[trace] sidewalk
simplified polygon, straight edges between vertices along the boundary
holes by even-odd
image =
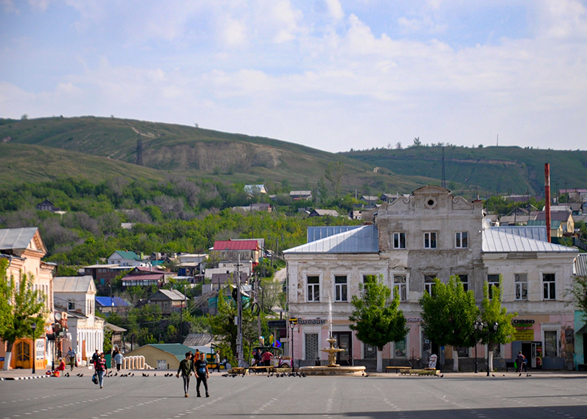
[[[32,373],[32,369],[11,369],[7,371],[0,370],[0,381],[9,380],[26,380],[30,379],[51,378],[56,378],[45,374],[47,370],[46,369],[42,370],[36,369],[35,375]],[[86,374],[93,374],[93,367],[91,370],[87,367],[74,367],[73,371],[70,371],[70,367],[68,365],[64,372],[74,376],[81,373]]]

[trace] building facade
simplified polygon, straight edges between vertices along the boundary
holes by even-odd
[[[404,341],[387,344],[382,355],[388,365],[406,364],[410,359],[425,361],[434,352],[448,362],[453,359],[452,348],[440,348],[423,335],[419,301],[424,292],[431,292],[435,277],[446,283],[450,276],[458,275],[467,290],[472,290],[479,305],[483,297],[483,286],[486,281],[495,286],[502,280],[504,306],[510,311],[517,311],[520,326],[514,342],[497,349],[495,353],[497,366],[513,357],[513,351],[522,350],[528,353],[527,357],[545,368],[568,367],[570,345],[567,338],[572,331],[573,310],[564,291],[571,283],[573,260],[577,254],[576,250],[524,237],[484,228],[482,202],[465,200],[440,187],[426,186],[381,207],[373,224],[359,227],[342,228],[321,234],[308,230],[309,243],[284,251],[288,272],[290,316],[298,318],[298,324],[293,330],[294,357],[302,365],[314,365],[316,358],[327,359],[319,348],[326,348],[330,327],[339,347],[346,350],[338,356],[341,363],[366,363],[375,358],[376,349],[357,341],[348,319],[352,311],[351,298],[358,293],[366,275],[381,276],[386,285],[400,294],[400,307],[408,321],[409,331]],[[473,357],[473,348],[458,348],[459,357]],[[478,355],[481,359],[485,348],[478,346]]]

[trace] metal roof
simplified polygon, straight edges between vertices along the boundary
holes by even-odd
[[[492,230],[532,239],[547,242],[547,235],[545,223],[541,225],[523,226],[501,226],[491,227]]]
[[[574,274],[577,276],[587,276],[587,253],[581,253],[577,255],[574,266]]]
[[[53,282],[54,284],[54,293],[87,293],[93,291],[95,291],[95,287],[92,276],[88,275],[83,276],[71,276],[55,277]]]
[[[308,243],[338,234],[343,232],[362,227],[360,226],[320,226],[314,227],[312,226],[307,228],[307,241]]]
[[[185,353],[192,351],[190,347],[177,343],[170,344],[148,344],[144,346],[150,346],[173,355],[180,361],[185,358]],[[143,347],[139,348],[140,349]]]
[[[119,297],[95,297],[96,302],[98,306],[105,307],[123,307],[131,305],[125,300]]]
[[[536,240],[524,237],[498,231],[492,228],[483,230],[482,237],[482,251],[488,253],[525,252],[577,252],[577,249],[563,246],[543,241]]]
[[[37,227],[31,227],[27,228],[22,228],[0,229],[0,250],[23,250],[27,248],[33,238],[35,234],[38,229]]]
[[[330,236],[302,245],[284,251],[284,253],[379,253],[378,231],[376,225],[366,225]]]
[[[254,239],[250,240],[237,240],[219,241],[215,241],[213,250],[217,251],[230,250],[258,250],[259,246],[258,241]]]

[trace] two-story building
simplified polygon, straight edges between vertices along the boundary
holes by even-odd
[[[431,292],[436,277],[446,283],[451,275],[458,275],[467,290],[472,290],[478,303],[482,301],[484,282],[498,287],[501,274],[504,306],[510,311],[518,311],[519,331],[514,342],[495,350],[496,366],[511,358],[516,350],[523,350],[534,363],[541,363],[546,369],[567,366],[569,346],[560,339],[570,334],[573,323],[573,311],[565,290],[570,286],[573,263],[577,250],[525,237],[523,231],[516,235],[484,228],[482,201],[470,202],[461,197],[454,197],[448,190],[434,186],[426,186],[381,207],[372,225],[333,229],[317,227],[319,234],[309,228],[307,244],[284,251],[288,272],[288,297],[291,316],[298,318],[298,326],[293,330],[294,356],[302,366],[313,364],[316,358],[326,358],[318,349],[326,347],[330,327],[339,347],[346,350],[338,356],[342,363],[358,360],[367,361],[375,358],[376,349],[359,342],[350,328],[349,317],[352,311],[351,297],[360,293],[360,286],[366,275],[379,275],[392,290],[400,293],[400,307],[408,321],[409,331],[403,341],[387,344],[382,353],[388,364],[403,364],[410,358],[426,360],[432,352],[448,360],[453,360],[452,348],[440,348],[423,334],[419,301],[424,292]],[[472,348],[458,348],[460,357],[472,356]],[[479,347],[479,357],[483,356],[484,348]]]
[[[46,340],[46,333],[52,333],[50,325],[53,321],[53,272],[55,264],[42,261],[47,251],[37,227],[0,229],[0,258],[8,261],[7,272],[7,277],[20,281],[24,274],[31,278],[33,288],[41,293],[45,302],[45,310],[42,314],[47,325],[45,330],[37,331],[35,342],[27,338],[15,340],[12,350],[10,368],[31,368],[34,359],[36,369],[44,369],[46,361],[51,362],[54,351],[53,342]],[[0,357],[4,359],[6,355],[6,343],[0,340]],[[4,361],[0,361],[0,367],[4,367]]]
[[[65,351],[70,346],[75,350],[78,357],[78,363],[84,364],[96,350],[103,351],[104,341],[104,320],[95,316],[95,304],[96,288],[92,276],[58,277],[54,277],[54,299],[56,308],[67,312],[67,325],[69,334],[63,345]]]

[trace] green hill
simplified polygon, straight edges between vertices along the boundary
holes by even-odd
[[[459,184],[465,185],[470,189],[477,186],[480,192],[484,190],[494,193],[542,194],[544,187],[544,163],[551,163],[551,189],[556,190],[566,188],[587,188],[587,151],[545,150],[515,147],[496,147],[474,148],[447,146],[444,151],[445,180],[449,190],[459,189]],[[398,175],[418,175],[430,178],[442,179],[442,146],[420,146],[403,149],[381,149],[347,152],[342,155],[371,165],[388,169]]]

